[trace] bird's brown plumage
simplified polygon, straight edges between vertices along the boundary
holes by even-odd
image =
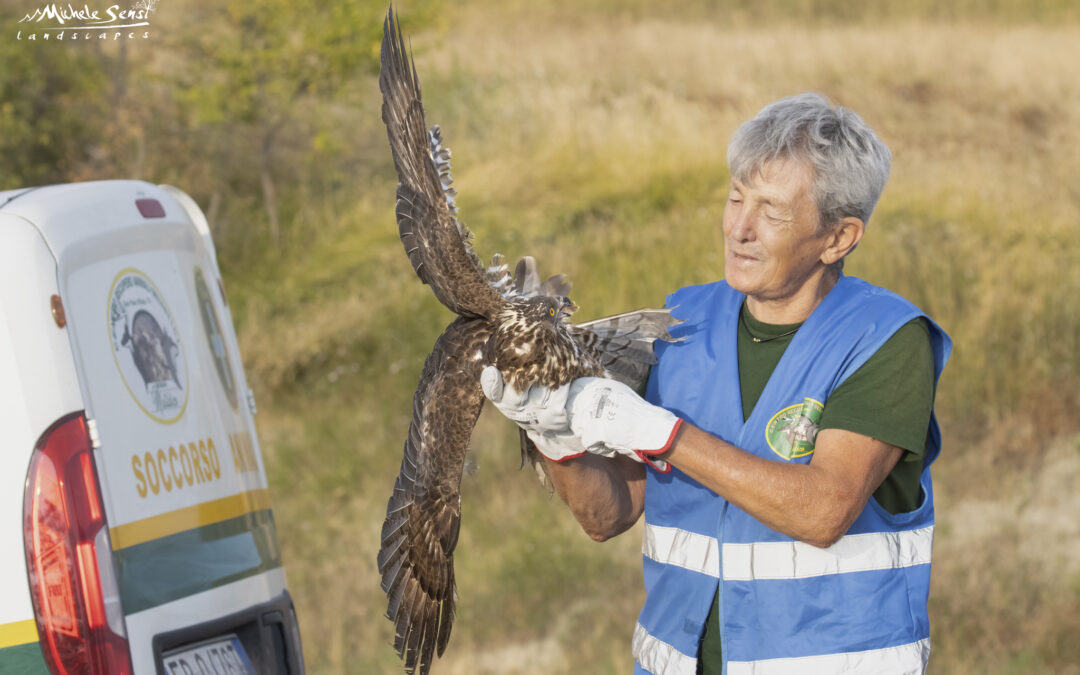
[[[403,246],[416,273],[443,304],[459,315],[439,338],[426,361],[413,402],[413,412],[400,473],[394,485],[382,531],[378,566],[388,603],[387,617],[395,623],[395,646],[408,673],[428,673],[435,654],[442,655],[450,635],[456,600],[453,561],[461,518],[460,482],[469,440],[484,400],[479,377],[484,365],[496,365],[509,385],[523,391],[534,383],[556,388],[578,377],[610,375],[638,387],[655,361],[651,348],[654,338],[670,339],[666,328],[675,322],[667,310],[644,310],[577,325],[565,321],[574,308],[567,298],[570,286],[562,274],[541,282],[534,259],[522,258],[512,279],[498,255],[486,269],[472,249],[470,232],[457,221],[449,172],[449,151],[443,147],[438,127],[427,131],[417,75],[408,58],[400,28],[392,10],[385,20],[379,80],[384,102],[382,112],[398,177],[396,217]],[[535,465],[542,466],[534,446],[522,435],[522,450]]]
[[[460,524],[460,479],[471,432],[482,407],[483,394],[479,384],[479,372],[483,366],[481,354],[492,330],[487,321],[458,318],[441,335],[427,359],[413,402],[413,412],[400,473],[394,485],[382,531],[378,565],[389,601],[387,616],[396,624],[395,649],[401,654],[409,671],[418,665],[426,673],[434,653],[442,654],[447,644],[454,615],[455,599],[453,556]]]
[[[392,154],[399,179],[396,209],[400,237],[415,271],[422,281],[429,285],[442,303],[461,316],[490,318],[502,306],[502,298],[486,279],[479,261],[469,244],[470,233],[453,217],[431,150],[432,141],[425,122],[419,81],[405,51],[405,43],[393,13],[385,21],[381,57],[380,86],[383,95],[382,118],[387,128]]]

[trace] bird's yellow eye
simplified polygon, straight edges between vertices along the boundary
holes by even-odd
[[[556,310],[553,308],[549,308],[549,316],[554,317],[556,313]]]

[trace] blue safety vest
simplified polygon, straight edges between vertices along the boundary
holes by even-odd
[[[720,627],[724,672],[730,674],[829,673],[922,673],[929,653],[928,599],[934,515],[929,467],[940,450],[940,430],[932,414],[922,478],[922,504],[912,512],[891,516],[872,497],[849,531],[835,545],[823,550],[776,532],[675,468],[664,474],[650,467],[646,481],[643,571],[647,597],[634,632],[635,673],[694,675],[704,624],[720,583]],[[902,325],[924,314],[904,298],[855,278],[843,276],[793,337],[748,419],[744,424],[737,356],[737,321],[744,296],[723,282],[684,288],[669,296],[668,305],[685,322],[672,331],[682,342],[655,344],[659,362],[652,370],[645,398],[671,410],[694,425],[753,454],[776,461],[809,463],[821,408],[836,387],[866,362]],[[952,347],[949,338],[930,320],[936,377],[940,374]]]

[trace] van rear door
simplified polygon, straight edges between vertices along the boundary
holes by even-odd
[[[156,670],[153,637],[280,597],[286,586],[265,477],[236,341],[209,237],[196,226],[190,207],[169,190],[135,181],[110,181],[53,188],[48,200],[27,204],[22,215],[38,225],[57,257],[59,282],[87,413],[96,434],[97,464],[115,563],[117,581],[136,672]]]

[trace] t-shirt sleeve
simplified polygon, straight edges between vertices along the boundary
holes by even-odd
[[[929,326],[924,318],[919,317],[902,326],[868,361],[835,389],[826,401],[818,429],[834,428],[846,430],[868,436],[901,448],[910,453],[903,458],[909,462],[912,454],[921,457],[924,453],[935,391],[934,363]]]
[[[825,403],[818,429],[834,428],[846,430],[865,435],[904,449],[904,455],[872,495],[884,509],[894,514],[910,511],[918,507],[921,498],[920,479],[935,391],[934,364],[929,325],[921,316],[904,325],[862,366],[834,390]]]

